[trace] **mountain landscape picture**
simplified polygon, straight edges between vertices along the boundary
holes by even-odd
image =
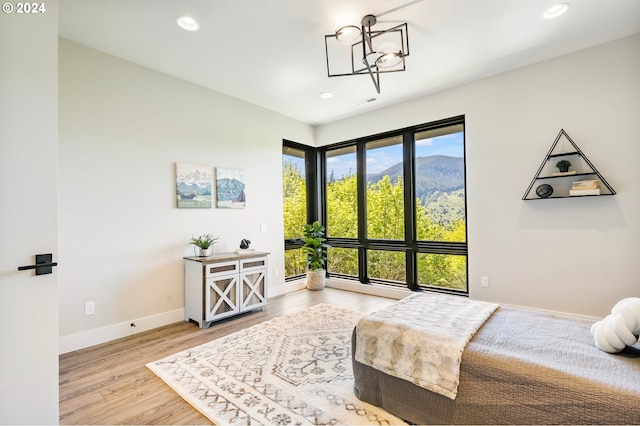
[[[212,208],[212,176],[211,167],[203,165],[199,165],[187,163],[176,163],[176,184],[177,208]]]
[[[218,208],[244,208],[246,204],[245,182],[244,171],[237,169],[217,168],[216,173],[216,183],[217,205]]]

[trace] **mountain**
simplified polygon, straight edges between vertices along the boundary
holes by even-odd
[[[464,158],[438,155],[416,158],[416,195],[422,205],[426,207],[431,220],[442,225],[447,225],[459,219],[465,219],[464,166]],[[399,163],[379,173],[370,175],[367,177],[368,183],[376,183],[388,174],[392,182],[396,182],[403,172],[403,164]]]
[[[186,194],[207,195],[211,196],[211,186],[210,184],[206,186],[200,185],[195,183],[191,184],[188,184],[184,182],[179,182],[177,185],[177,194]]]
[[[189,173],[177,175],[177,193],[186,195],[193,194],[202,196],[203,195],[211,195],[211,189],[212,183],[211,178],[211,174],[205,171],[199,170],[195,170]]]
[[[217,197],[219,201],[232,201],[236,200],[240,201],[241,197],[244,202],[244,191],[245,185],[240,181],[236,179],[223,178],[221,179],[217,179]]]
[[[454,157],[439,155],[423,157],[416,158],[416,196],[420,199],[423,204],[427,204],[434,195],[438,193],[451,193],[455,191],[464,189],[464,159],[459,157]],[[370,175],[367,178],[368,183],[377,183],[384,175],[389,175],[392,182],[396,182],[398,177],[402,176],[403,170],[401,162],[379,173]]]

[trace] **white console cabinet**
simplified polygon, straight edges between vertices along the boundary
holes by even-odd
[[[185,321],[196,322],[202,329],[207,327],[213,322],[233,315],[264,307],[267,302],[267,252],[246,252],[244,253],[221,253],[206,257],[184,257],[185,263]]]

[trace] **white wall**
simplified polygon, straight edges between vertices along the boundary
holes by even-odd
[[[60,321],[61,353],[184,319],[183,256],[195,253],[187,243],[192,234],[212,233],[221,237],[215,248],[216,252],[234,251],[242,238],[250,238],[255,249],[269,252],[269,296],[285,292],[284,278],[281,160],[283,138],[313,145],[312,127],[267,110],[61,39],[59,45],[60,192],[59,201]],[[247,189],[247,207],[243,209],[177,209],[175,198],[175,162],[191,162],[205,165],[245,169]],[[95,300],[96,315],[85,317],[83,304]],[[269,230],[261,232],[261,224],[266,224]],[[132,320],[138,325],[134,330],[129,325]]]
[[[627,38],[496,76],[398,105],[319,127],[315,134],[316,144],[323,145],[462,114],[466,115],[467,198],[470,294],[472,298],[599,317],[606,315],[617,301],[625,297],[640,296],[640,278],[636,269],[640,247],[640,143],[640,34]],[[619,194],[611,197],[525,201],[521,198],[558,133],[562,127]],[[490,288],[480,287],[480,276],[490,277]]]

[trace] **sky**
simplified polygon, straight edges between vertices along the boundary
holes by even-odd
[[[437,155],[441,155],[455,157],[464,157],[464,147],[463,132],[449,134],[430,138],[421,139],[416,141],[416,157],[424,157]],[[398,163],[402,162],[402,146],[399,144],[367,150],[367,174],[372,174],[379,173]],[[327,158],[327,174],[329,177],[333,173],[335,179],[339,179],[346,175],[354,174],[356,171],[356,154],[354,152]],[[303,159],[291,156],[287,156],[287,160],[294,162],[301,171],[304,170],[304,163]]]
[[[442,155],[454,157],[464,157],[464,153],[463,132],[440,136],[433,138],[422,139],[416,141],[416,157],[424,157],[438,155]],[[399,143],[395,145],[373,149],[367,151],[367,174],[374,174],[379,173],[398,163],[402,162],[402,147]],[[327,175],[331,176],[332,170],[336,179],[339,179],[345,175],[352,174],[356,172],[356,154],[352,153],[339,156],[331,157],[327,159]]]

